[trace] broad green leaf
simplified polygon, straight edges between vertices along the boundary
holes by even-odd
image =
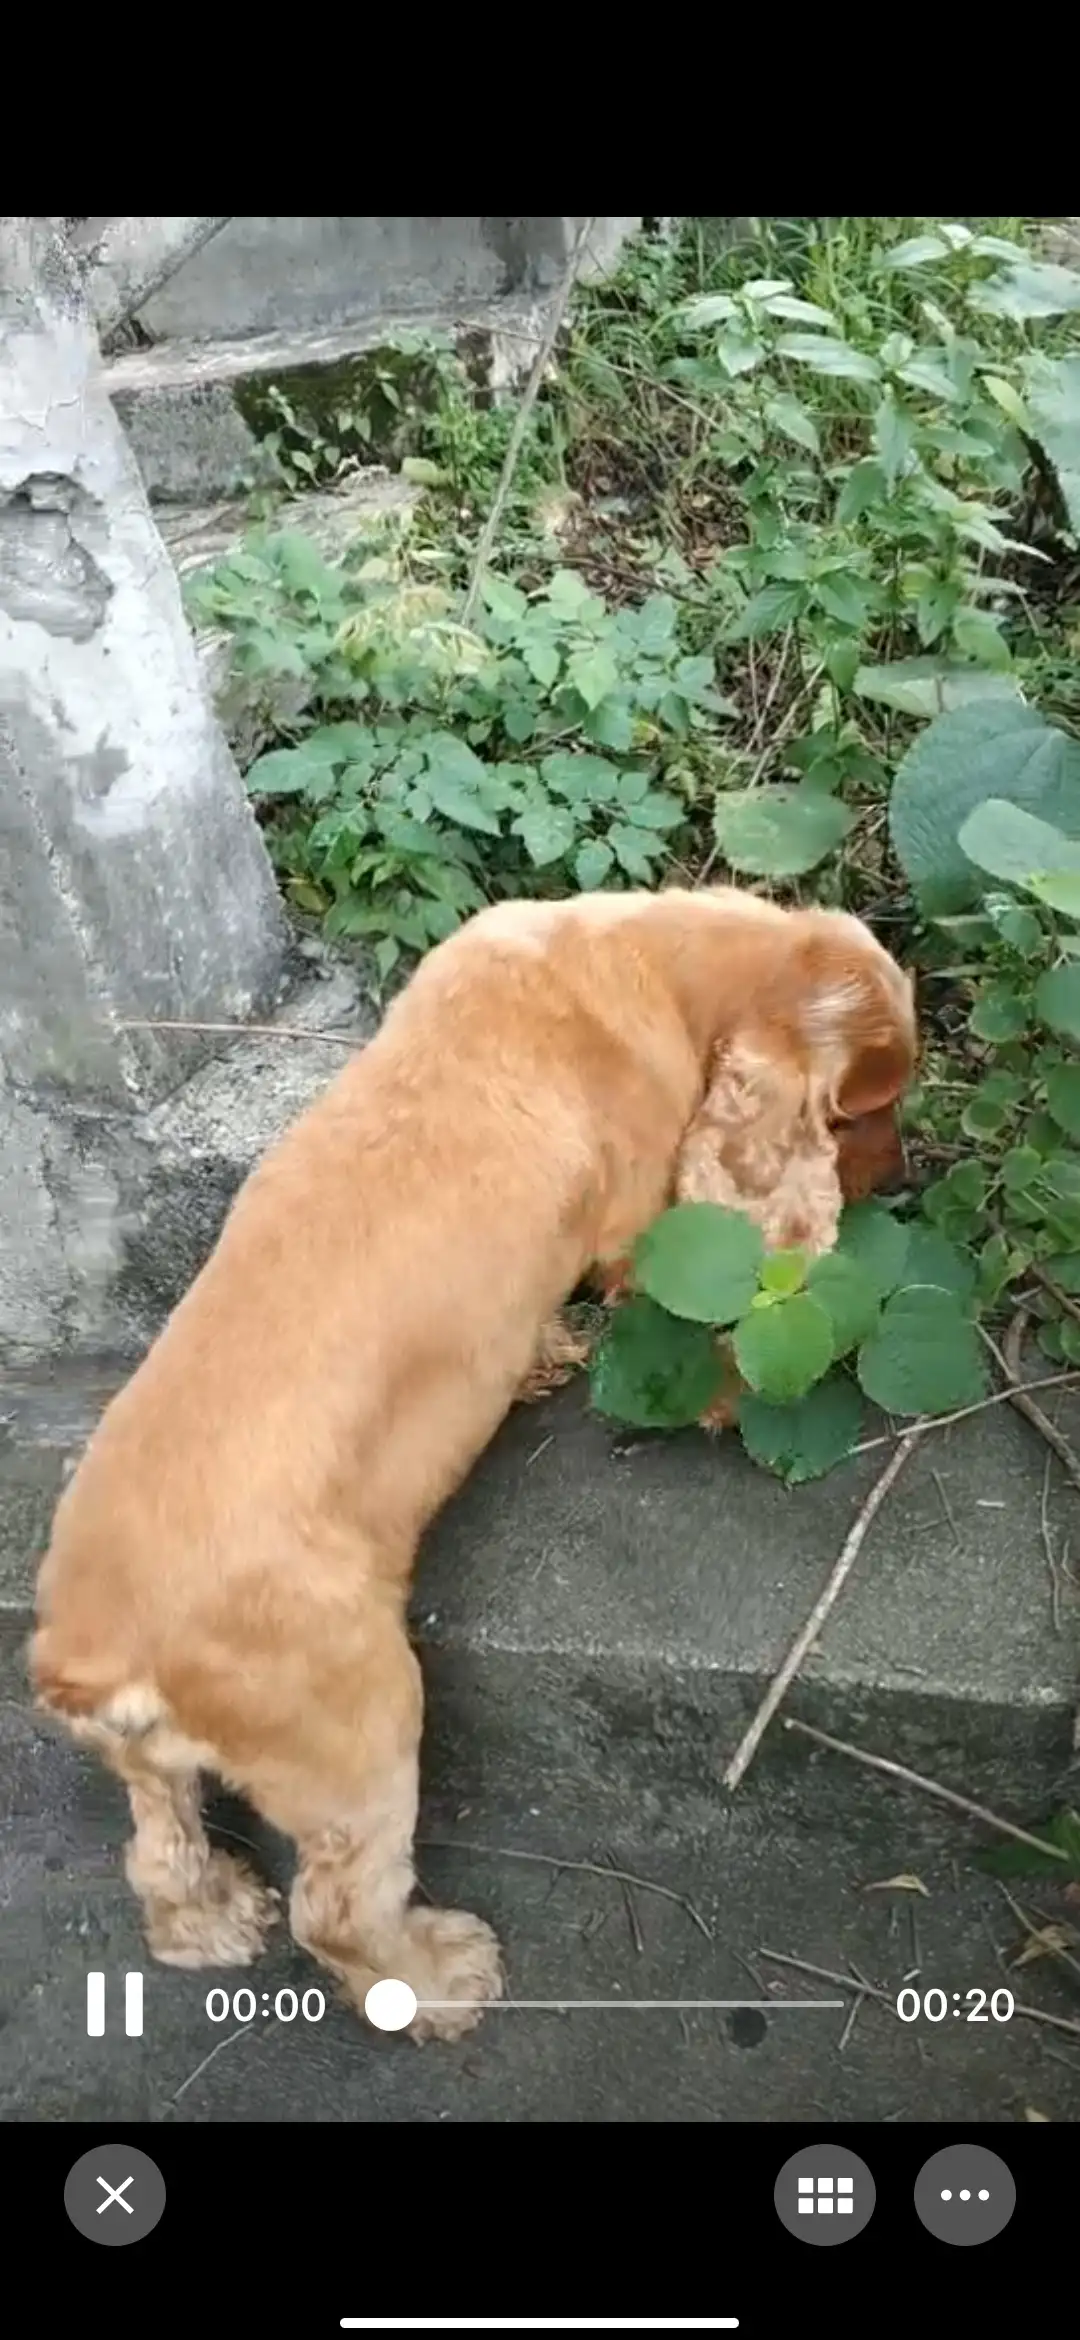
[[[865,512],[886,503],[889,491],[888,480],[883,464],[873,458],[863,458],[852,466],[837,499],[836,518],[840,525],[845,526]]]
[[[601,645],[593,645],[573,653],[568,662],[568,680],[590,710],[598,706],[601,701],[617,688],[619,680],[618,668],[611,653]]]
[[[528,608],[527,596],[511,582],[489,572],[485,576],[480,590],[484,604],[492,616],[501,621],[516,623],[526,615]],[[403,463],[402,469],[406,476],[415,479],[417,475],[416,464],[418,459],[413,458],[411,470]],[[439,485],[445,475],[440,474],[438,478],[425,480],[420,484]],[[438,468],[427,464],[425,470],[431,472]]]
[[[799,616],[804,606],[805,594],[800,585],[777,580],[752,596],[726,629],[728,640],[757,640],[784,629]]]
[[[982,386],[991,396],[1010,422],[1018,429],[1028,435],[1033,435],[1031,420],[1023,399],[1013,384],[1001,376],[988,373],[982,376]]]
[[[561,667],[561,653],[559,645],[551,635],[538,629],[523,634],[518,641],[517,648],[533,678],[543,690],[550,690],[556,682]]]
[[[874,420],[874,441],[886,479],[890,484],[898,479],[904,470],[915,441],[916,425],[913,417],[890,390],[883,399]]]
[[[1037,983],[1034,998],[1035,1014],[1050,1030],[1080,1042],[1080,962],[1045,971]]]
[[[968,297],[971,306],[981,313],[1020,322],[1069,314],[1080,309],[1080,274],[1055,263],[1029,260],[969,288]]]
[[[834,1354],[837,1359],[844,1357],[868,1337],[878,1320],[882,1302],[877,1279],[855,1256],[835,1250],[814,1261],[807,1278],[807,1287],[829,1318],[832,1329]]]
[[[969,1015],[969,1028],[975,1037],[996,1045],[1006,1044],[1020,1037],[1028,1025],[1029,1011],[1025,1000],[1012,985],[1002,981],[988,984],[980,992]]]
[[[774,430],[816,455],[820,452],[820,442],[816,423],[807,408],[793,396],[781,395],[766,401],[764,409],[765,419]]]
[[[767,1256],[760,1270],[760,1289],[778,1297],[786,1297],[803,1288],[807,1281],[808,1259],[802,1249],[788,1248],[775,1251]]]
[[[578,885],[584,892],[601,888],[614,866],[614,855],[610,846],[602,840],[589,839],[579,849],[574,861],[574,873]]]
[[[908,1247],[908,1230],[878,1203],[868,1201],[850,1206],[842,1213],[834,1256],[845,1256],[857,1262],[882,1300],[895,1290],[902,1276]]]
[[[776,345],[777,355],[806,365],[816,372],[837,378],[865,382],[877,382],[880,378],[880,369],[875,359],[832,337],[807,334],[790,334],[780,338]]]
[[[955,612],[952,628],[954,643],[961,656],[989,670],[1007,671],[1012,665],[1011,653],[997,620],[987,612],[976,608],[966,607]]]
[[[1007,1109],[994,1099],[975,1098],[965,1107],[961,1116],[961,1126],[964,1134],[975,1140],[991,1140],[1000,1134],[1008,1119]]]
[[[979,1299],[988,1307],[994,1307],[1014,1273],[1012,1248],[1006,1235],[999,1231],[989,1238],[979,1255],[977,1285]]]
[[[333,774],[334,758],[307,754],[305,744],[292,748],[275,750],[258,758],[248,769],[245,779],[246,788],[253,796],[293,795],[302,793],[308,784],[322,775]]]
[[[595,1353],[590,1370],[591,1401],[598,1411],[616,1420],[641,1428],[674,1429],[698,1422],[723,1378],[714,1338],[704,1325],[678,1320],[644,1296],[624,1302],[614,1314]]]
[[[1028,882],[1028,890],[1046,906],[1071,919],[1080,922],[1080,870],[1063,870],[1036,873]]]
[[[950,256],[951,248],[940,234],[928,233],[902,241],[891,248],[884,255],[885,263],[888,267],[903,270],[946,259]]]
[[[1072,530],[1080,535],[1080,352],[1075,351],[1053,360],[1040,356],[1029,361],[1027,376],[1029,421],[1026,428],[1042,447],[1055,469]]]
[[[534,867],[545,867],[564,858],[572,851],[577,833],[573,812],[563,806],[551,804],[527,810],[519,815],[511,825],[513,834],[519,836]]]
[[[946,917],[968,909],[984,890],[984,883],[960,843],[960,832],[971,814],[989,799],[1005,799],[1066,831],[1080,819],[1080,746],[1015,697],[985,705],[958,708],[933,722],[907,752],[896,773],[889,808],[890,829],[895,853],[927,917]]]
[[[813,303],[782,292],[770,296],[765,304],[770,315],[780,318],[786,322],[804,324],[833,335],[837,333],[837,320],[833,313]]]
[[[1009,948],[1028,960],[1042,954],[1044,941],[1043,929],[1036,915],[1024,906],[1016,903],[995,903],[988,905],[992,929]]]
[[[724,294],[712,294],[689,301],[676,312],[676,322],[688,330],[706,330],[719,324],[730,322],[738,313],[738,305],[732,296]]]
[[[879,1327],[860,1349],[857,1368],[859,1382],[866,1395],[883,1409],[902,1416],[943,1414],[981,1401],[987,1392],[987,1373],[976,1328],[953,1294],[932,1286],[913,1286],[898,1290],[886,1304]]]
[[[436,810],[452,824],[496,836],[501,834],[499,821],[488,809],[481,798],[486,768],[467,743],[448,733],[434,733],[424,742],[425,760],[424,783]]]
[[[720,793],[715,800],[713,816],[714,834],[722,855],[732,869],[749,875],[796,876],[811,870],[840,845],[853,827],[854,813],[839,800],[780,782],[755,789]]]
[[[1001,1167],[1002,1180],[1007,1191],[1021,1192],[1027,1190],[1038,1176],[1042,1166],[1042,1157],[1036,1149],[1026,1144],[1010,1148],[1002,1158]]]
[[[1050,1073],[1046,1085],[1047,1105],[1051,1114],[1061,1129],[1073,1138],[1080,1138],[1080,1065],[1062,1065]]]
[[[818,578],[813,589],[815,599],[822,610],[837,622],[853,629],[861,629],[867,621],[874,599],[872,588],[862,579],[852,574],[836,573]]]
[[[764,1256],[764,1244],[760,1230],[741,1213],[708,1203],[678,1204],[661,1215],[639,1239],[634,1250],[634,1278],[644,1293],[675,1316],[706,1324],[729,1326],[752,1305]]]
[[[912,1285],[933,1286],[950,1292],[965,1312],[969,1312],[976,1290],[976,1270],[971,1257],[949,1241],[938,1228],[915,1221],[908,1230],[908,1240],[899,1289]]]
[[[853,685],[857,695],[915,717],[930,718],[965,707],[971,701],[1019,702],[1014,678],[984,668],[956,666],[937,658],[928,656],[859,668]]]
[[[1080,874],[1080,843],[1064,834],[1061,829],[1025,809],[1023,805],[992,796],[976,807],[959,830],[958,841],[965,854],[978,868],[1005,883],[1027,889],[1044,872]],[[1076,818],[1080,822],[1080,783],[1076,792]]]
[[[540,767],[541,778],[549,789],[572,804],[587,802],[594,805],[612,804],[617,800],[622,776],[616,766],[606,759],[586,753],[575,754],[569,751],[557,751],[543,758]]]
[[[1042,1262],[1045,1272],[1060,1289],[1071,1294],[1080,1294],[1080,1250],[1051,1255]]]
[[[774,1401],[785,1402],[800,1399],[825,1374],[834,1357],[832,1326],[824,1308],[808,1292],[799,1292],[770,1306],[751,1310],[738,1325],[733,1336],[734,1355],[740,1372],[753,1390]]]
[[[780,1405],[750,1391],[740,1399],[739,1425],[744,1445],[753,1459],[793,1486],[825,1475],[851,1453],[859,1438],[862,1420],[862,1406],[858,1390],[848,1377],[837,1372],[815,1385],[801,1400]]]
[[[651,884],[653,877],[652,855],[659,850],[659,838],[621,822],[612,822],[607,832],[608,841],[622,870],[642,885]]]

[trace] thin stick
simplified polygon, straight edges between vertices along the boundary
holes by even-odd
[[[687,1897],[650,1879],[608,1865],[458,1839],[423,1838],[416,1841],[421,1848],[463,1852],[473,1855],[519,1861],[565,1871],[614,1880],[652,1893],[683,1909],[704,1937],[711,1942],[714,1936],[705,1920]]]
[[[1070,1442],[1032,1398],[1023,1384],[1021,1361],[1021,1346],[1028,1313],[1022,1309],[1017,1311],[1005,1335],[1001,1355],[1002,1364],[1011,1385],[1009,1395],[1010,1401],[1040,1433],[1059,1458],[1074,1489],[1080,1493],[1080,1460]]]
[[[1015,1403],[1015,1389],[1010,1385],[977,1402],[943,1416],[920,1418],[916,1426],[921,1435],[946,1429],[958,1422],[980,1414],[1003,1403]],[[1051,1376],[1041,1377],[1022,1384],[1023,1391],[1032,1392],[1075,1385],[1080,1379],[1080,1371],[1066,1371]],[[849,1459],[894,1443],[896,1439],[909,1435],[909,1431],[893,1431],[861,1442],[851,1450]]]
[[[1050,1583],[1051,1622],[1054,1632],[1060,1635],[1062,1628],[1061,1601],[1061,1584],[1058,1564],[1053,1545],[1053,1537],[1049,1519],[1049,1502],[1051,1455],[1049,1450],[1046,1455],[1040,1507],[1040,1530]]]
[[[461,616],[462,626],[469,627],[474,619],[484,578],[521,451],[528,419],[537,398],[572,293],[586,245],[595,223],[595,218],[583,219],[561,282],[552,301],[547,321],[518,410],[490,511],[477,546]]]
[[[785,1717],[783,1727],[807,1738],[816,1744],[845,1756],[927,1794],[987,1826],[1051,1858],[1067,1862],[1069,1856],[1064,1850],[997,1815],[987,1807],[891,1759],[876,1755],[791,1717]]]
[[[921,1431],[917,1428],[906,1432],[864,1501],[821,1594],[774,1679],[724,1775],[723,1784],[730,1791],[738,1787],[774,1715],[831,1612],[856,1561],[871,1524],[917,1444]]]
[[[117,1028],[124,1031],[141,1030],[184,1032],[323,1041],[338,1045],[355,1046],[364,1039],[365,1034],[255,1023],[197,1022],[166,1020],[130,1019],[119,1021]]]
[[[838,1973],[791,1955],[774,1952],[764,1946],[759,1946],[757,1957],[843,1988],[860,1996],[870,1996],[887,2005],[895,2012],[894,2003],[887,1992],[852,1972],[848,1974]]]

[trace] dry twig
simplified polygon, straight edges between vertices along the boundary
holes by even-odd
[[[562,281],[553,298],[545,328],[518,409],[490,511],[476,549],[462,611],[461,624],[467,628],[473,622],[484,579],[521,450],[528,419],[538,396],[596,218],[582,220]]]
[[[889,1758],[876,1755],[791,1717],[785,1717],[783,1728],[796,1732],[828,1750],[840,1753],[868,1767],[916,1788],[989,1827],[1051,1858],[1067,1862],[1068,1856],[1064,1850],[1001,1817],[985,1806]]]
[[[723,1783],[728,1790],[734,1790],[743,1778],[768,1726],[832,1610],[859,1555],[868,1530],[918,1442],[922,1426],[906,1432],[862,1504],[823,1591],[777,1673],[725,1773]]]

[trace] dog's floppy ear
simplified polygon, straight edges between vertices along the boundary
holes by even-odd
[[[835,1145],[810,1078],[789,1054],[744,1040],[719,1051],[706,1096],[683,1141],[675,1178],[679,1201],[707,1201],[743,1211],[760,1225],[770,1247],[801,1246],[816,1251],[828,1248],[834,1240],[842,1202]]]

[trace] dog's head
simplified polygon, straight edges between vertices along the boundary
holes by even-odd
[[[899,1183],[904,1165],[896,1108],[916,1066],[917,1036],[912,983],[861,922],[843,913],[795,912],[773,971],[747,1007],[746,1016],[717,1049],[706,1098],[684,1141],[676,1182],[682,1200],[709,1200],[745,1210],[761,1224],[770,1245],[826,1249],[834,1241],[840,1207],[886,1185]]]

